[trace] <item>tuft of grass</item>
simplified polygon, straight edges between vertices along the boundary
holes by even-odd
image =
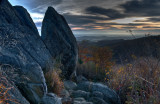
[[[61,93],[61,92],[64,88],[64,85],[62,79],[63,78],[61,69],[63,66],[61,62],[61,56],[59,56],[55,58],[54,67],[52,68],[48,67],[49,69],[49,71],[45,73],[46,85],[47,83],[48,91],[51,92],[52,92],[58,95],[59,97]],[[49,64],[48,66],[50,66]]]
[[[64,86],[63,82],[59,76],[60,75],[60,71],[56,70],[51,70],[45,74],[46,82],[48,87],[48,91],[52,92],[58,95],[59,97],[61,92],[64,88]]]

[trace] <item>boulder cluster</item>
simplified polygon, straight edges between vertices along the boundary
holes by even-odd
[[[68,81],[64,81],[65,90],[63,90],[61,94],[62,94],[63,98],[62,96],[62,102],[65,104],[121,104],[119,96],[116,93],[116,92],[109,88],[105,85],[101,83],[96,83],[88,81],[87,79],[82,76],[78,76],[77,78],[77,82],[76,83],[72,81],[66,80]]]
[[[42,31],[42,38],[39,34],[37,28],[26,9],[21,6],[13,6],[6,0],[1,0],[0,3],[0,69],[4,76],[6,76],[9,83],[13,82],[11,86],[14,86],[13,91],[9,92],[13,95],[13,99],[17,99],[18,102],[22,104],[37,104],[41,103],[48,104],[55,104],[55,102],[59,103],[62,101],[57,96],[51,93],[48,93],[44,75],[46,72],[54,68],[54,62],[56,57],[61,57],[61,61],[63,64],[63,74],[68,79],[75,69],[78,54],[78,50],[76,40],[63,16],[59,15],[53,8],[49,7],[47,11],[43,22]]]

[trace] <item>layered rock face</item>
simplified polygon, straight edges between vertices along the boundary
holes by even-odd
[[[42,39],[46,45],[50,52],[54,58],[59,58],[64,66],[60,69],[62,69],[62,73],[65,77],[65,78],[69,79],[71,74],[72,74],[75,69],[78,57],[78,48],[76,40],[71,30],[63,16],[57,13],[54,9],[55,8],[49,7],[45,15],[42,25]]]

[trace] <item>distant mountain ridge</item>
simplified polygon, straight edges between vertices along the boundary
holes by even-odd
[[[110,35],[104,36],[106,35],[102,36],[97,34],[98,35],[92,36],[94,35],[88,36],[81,35],[83,36],[79,35],[81,36],[76,36],[77,41],[90,40],[88,41],[96,42],[104,40],[117,40],[121,39],[128,40],[134,39],[134,37],[133,36],[129,36],[128,34],[128,36],[120,35],[114,36]],[[144,36],[136,36],[136,38],[140,38]]]
[[[120,39],[116,40],[103,40],[95,42],[87,40],[77,42],[80,44],[78,45],[82,44],[86,46],[92,46],[103,47],[107,46],[111,48],[113,52],[114,56],[113,54],[113,59],[117,61],[118,62],[120,62],[120,60],[124,60],[122,61],[129,60],[127,61],[132,60],[132,55],[134,55],[138,57],[146,57],[144,56],[151,57],[159,57],[160,47],[160,36],[147,36],[149,37],[145,37],[129,40]]]

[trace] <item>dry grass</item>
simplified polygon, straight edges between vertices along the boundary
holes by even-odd
[[[19,104],[18,101],[17,101],[14,99],[12,99],[9,93],[9,91],[13,88],[9,83],[5,76],[1,74],[3,73],[0,73],[0,74],[0,104],[10,104],[11,102],[17,104]]]
[[[46,81],[48,88],[49,91],[54,93],[58,95],[59,97],[61,92],[64,88],[64,86],[62,81],[60,77],[59,78],[60,71],[56,70],[51,70],[45,74]]]
[[[160,104],[160,62],[158,59],[150,58],[144,58],[136,59],[135,57],[135,61],[132,63],[125,65],[117,65],[113,67],[112,72],[112,76],[108,82],[110,86],[110,87],[116,90],[120,96],[123,103],[130,104]]]

